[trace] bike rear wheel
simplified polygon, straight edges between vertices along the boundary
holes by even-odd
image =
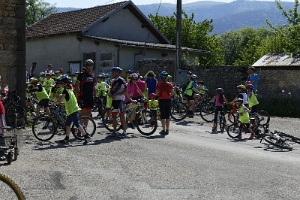
[[[12,199],[25,200],[25,197],[21,190],[16,183],[6,176],[7,175],[0,174],[0,192],[1,196],[5,199]]]
[[[214,118],[214,109],[215,109],[213,104],[209,103],[207,104],[202,106],[200,113],[201,118],[205,121],[208,122],[213,122]]]
[[[52,118],[48,116],[40,116],[39,118],[35,119],[32,125],[32,131],[34,135],[38,140],[43,141],[47,141],[51,139],[52,139],[56,132],[56,126]]]
[[[292,135],[287,134],[282,132],[278,132],[278,133],[280,137],[284,137],[287,138],[293,142],[300,144],[300,138],[296,137]]]
[[[152,112],[145,110],[140,113],[137,113],[135,121],[137,129],[142,135],[146,135],[147,136],[151,135],[156,131],[157,127],[157,122],[156,117]],[[156,120],[153,120],[154,119]]]
[[[270,116],[269,113],[264,110],[261,110],[257,112],[256,115],[257,116],[259,120],[259,124],[264,125],[269,124],[270,120]]]
[[[112,122],[112,118],[111,109],[109,108],[104,111],[102,119],[103,125],[108,131],[112,132],[114,131]],[[121,117],[117,116],[117,129],[115,130],[119,131],[121,129],[121,125],[120,118]]]
[[[221,119],[219,124],[220,130],[222,133],[223,133],[226,127],[226,120],[225,116],[223,116],[219,119]]]
[[[79,117],[80,124],[83,128],[87,134],[88,134],[92,137],[95,134],[96,130],[96,125],[95,121],[91,118],[90,117],[82,116],[83,117]],[[80,140],[84,140],[85,139],[85,135],[79,131],[75,126],[76,125],[72,124],[71,131],[75,138]]]
[[[181,102],[175,102],[177,103],[172,103],[171,106],[171,115],[172,119],[174,119],[176,121],[180,121],[186,118],[187,114],[187,110],[188,110],[185,104]]]

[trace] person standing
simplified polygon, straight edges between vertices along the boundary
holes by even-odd
[[[247,80],[246,82],[246,86],[247,84],[251,84],[253,85],[253,89],[255,93],[257,92],[258,80],[258,76],[255,72],[255,67],[250,66],[248,69],[248,75],[249,75]]]
[[[45,74],[54,74],[53,70],[52,69],[52,64],[48,64],[46,71],[45,69]]]
[[[85,70],[81,73],[78,75],[75,86],[75,93],[77,97],[79,103],[81,107],[81,116],[85,116],[89,117],[91,115],[94,104],[94,99],[96,96],[96,81],[93,72],[93,68],[94,64],[93,60],[89,59],[88,58],[85,62]]]
[[[111,88],[109,93],[108,96],[112,98],[112,104],[111,111],[112,115],[113,131],[114,129],[112,136],[118,136],[127,137],[126,130],[125,108],[125,95],[128,95],[127,89],[126,82],[120,75],[122,71],[122,69],[118,67],[113,67],[112,70],[112,75],[113,79],[111,84]],[[116,129],[117,127],[117,117],[119,113],[120,119],[120,120],[123,132],[122,134],[119,134]],[[130,101],[132,100],[131,98]]]
[[[162,135],[168,135],[169,133],[170,120],[171,106],[171,98],[173,94],[173,87],[171,83],[167,82],[168,73],[166,71],[162,71],[159,76],[161,80],[158,82],[157,87],[156,93],[158,97],[160,113],[161,113],[160,117],[163,130],[159,133]]]
[[[33,62],[30,70],[29,77],[30,78],[34,77],[34,71],[36,67],[37,63],[35,62]]]

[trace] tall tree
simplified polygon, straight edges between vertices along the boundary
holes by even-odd
[[[40,20],[44,18],[55,11],[55,5],[51,5],[51,4],[42,0],[26,0],[26,26],[29,26]]]
[[[183,11],[182,26],[182,46],[198,49],[205,50],[211,52],[210,54],[200,56],[199,60],[197,60],[197,64],[206,65],[210,65],[214,64],[215,65],[222,64],[223,61],[220,55],[220,44],[215,35],[210,36],[208,35],[213,29],[212,20],[205,20],[201,22],[195,22],[193,13],[190,17]],[[170,40],[171,44],[176,45],[176,13],[174,13],[173,16],[160,16],[156,14],[155,16],[150,14],[149,17],[152,23],[156,26],[158,30]],[[185,58],[189,55],[184,55]]]

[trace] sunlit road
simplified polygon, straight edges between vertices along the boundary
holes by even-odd
[[[9,166],[1,164],[0,171],[13,179],[22,189],[28,199],[151,199],[155,200],[162,199],[234,199],[238,200],[245,199],[249,200],[258,199],[300,199],[300,147],[295,144],[293,151],[281,151],[277,149],[265,149],[265,145],[258,140],[248,140],[236,141],[228,138],[227,134],[210,134],[210,125],[199,120],[199,123],[181,122],[176,124],[172,122],[170,134],[165,137],[160,136],[158,132],[149,137],[142,136],[136,130],[128,129],[130,139],[118,139],[108,138],[105,129],[99,127],[100,134],[95,134],[93,143],[86,145],[74,140],[71,146],[66,147],[56,142],[64,136],[55,136],[50,143],[40,143],[29,133],[24,133],[19,158]],[[284,128],[297,128],[297,119],[277,119],[287,121]]]

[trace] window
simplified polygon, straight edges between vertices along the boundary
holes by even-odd
[[[76,71],[81,72],[81,62],[69,62],[69,70],[71,75],[74,75]]]
[[[113,67],[113,54],[110,52],[102,52],[104,53],[100,53],[100,71],[103,71],[103,68],[109,68]]]

